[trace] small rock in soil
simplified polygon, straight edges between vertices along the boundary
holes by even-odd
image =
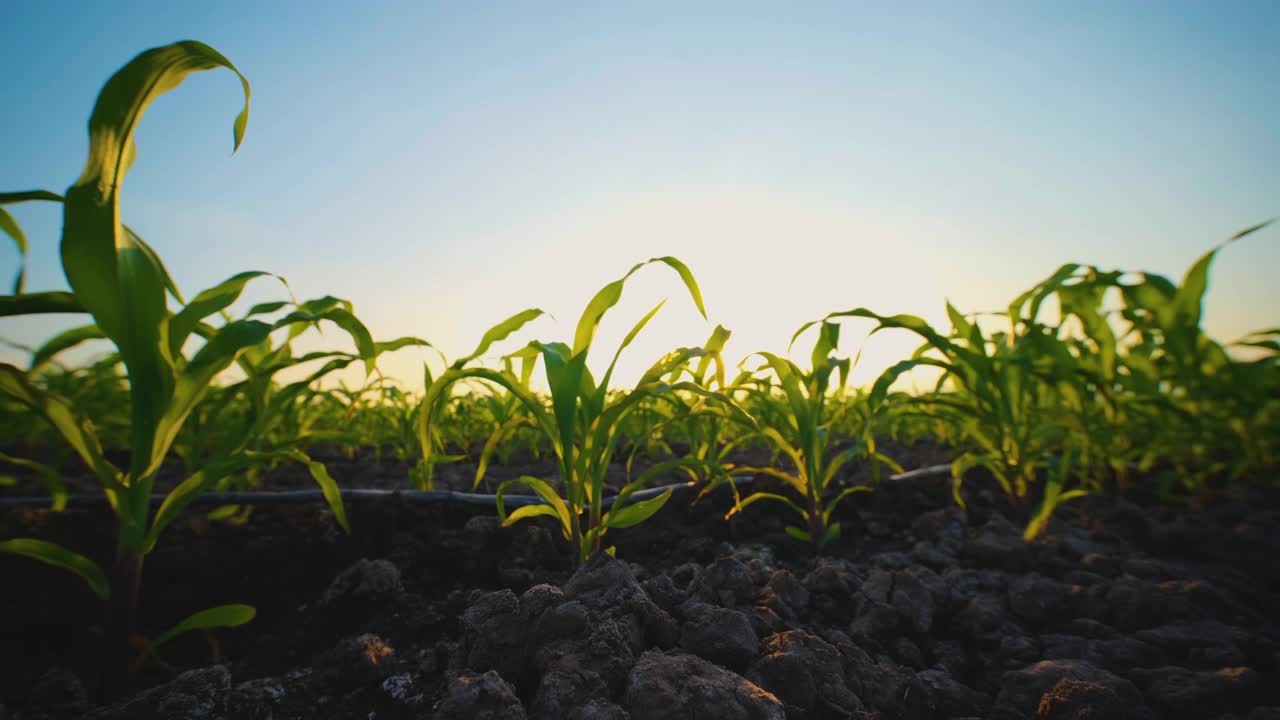
[[[79,677],[67,668],[54,667],[39,677],[31,688],[28,701],[28,705],[47,709],[56,715],[72,715],[83,712],[88,706],[88,695]]]
[[[824,595],[833,596],[838,599],[844,599],[861,585],[851,563],[840,559],[824,557],[818,557],[814,567],[802,580],[802,584],[811,596]]]
[[[597,555],[575,573],[563,588],[566,598],[579,601],[603,617],[617,619],[627,627],[629,641],[633,650],[639,652],[652,645],[667,648],[674,646],[678,638],[678,629],[672,617],[651,600],[625,563],[605,555]]]
[[[436,705],[434,719],[439,720],[523,720],[527,717],[524,709],[516,695],[514,687],[493,670],[483,674],[465,673],[450,679],[444,698]]]
[[[271,720],[273,716],[273,707],[277,701],[285,696],[285,690],[272,679],[266,679],[242,683],[232,688],[225,699],[225,707],[227,716],[236,720]]]
[[[547,610],[564,602],[564,593],[560,588],[552,585],[540,584],[531,587],[522,594],[519,599],[519,605],[522,616],[528,621],[532,621]]]
[[[1118,560],[1112,557],[1095,553],[1090,553],[1081,558],[1080,563],[1080,567],[1084,570],[1110,578],[1114,578],[1121,574],[1122,563]]]
[[[995,513],[988,522],[973,535],[968,538],[963,552],[965,556],[980,566],[1020,572],[1028,566],[1030,556],[1028,547],[1017,528],[1001,515]]]
[[[893,659],[902,666],[918,671],[926,668],[920,647],[906,637],[899,637],[893,641],[890,649]]]
[[[535,666],[543,673],[530,715],[537,718],[555,718],[566,717],[576,709],[585,706],[594,698],[612,697],[620,692],[635,661],[622,623],[614,618],[591,622],[589,635],[585,640],[553,639],[549,644],[534,649]],[[575,603],[566,603],[565,607]]]
[[[701,575],[693,591],[694,595],[705,602],[713,603],[728,607],[733,607],[749,603],[755,594],[756,588],[752,576],[752,570],[745,564],[733,557],[721,557],[708,567]]]
[[[1067,526],[1063,524],[1055,523],[1051,531],[1052,535],[1051,539],[1056,543],[1059,553],[1064,556],[1073,560],[1077,560],[1092,553],[1096,550],[1096,544],[1083,528]]]
[[[594,699],[610,697],[609,687],[597,673],[583,673],[553,669],[543,675],[529,715],[537,720],[555,720],[572,717]]]
[[[716,607],[702,603],[690,602],[680,608],[684,621],[680,642],[682,648],[703,658],[736,671],[741,671],[754,659],[759,651],[759,641],[749,618],[740,611]]]
[[[509,589],[483,594],[462,613],[460,624],[462,633],[460,648],[462,655],[463,668],[478,672],[495,670],[505,677],[518,677],[523,669],[523,653],[527,623],[520,611],[520,601]]]
[[[403,590],[402,578],[398,568],[389,561],[361,559],[351,566],[339,573],[321,598],[320,604],[327,605],[346,600],[366,600],[393,595]]]
[[[1001,596],[986,594],[974,597],[952,620],[950,628],[965,639],[976,640],[999,629],[1006,620],[1005,602]]]
[[[1245,654],[1232,640],[1245,634],[1214,619],[1191,623],[1177,623],[1140,631],[1135,635],[1138,639],[1160,648],[1174,656],[1177,660],[1191,667],[1211,669],[1244,665],[1247,661]]]
[[[963,644],[953,641],[945,640],[934,644],[933,655],[936,666],[945,671],[953,677],[968,677],[971,666],[969,653]]]
[[[893,574],[893,587],[890,602],[916,633],[925,633],[932,627],[936,608],[934,600],[934,594],[917,573],[902,571]]]
[[[926,707],[935,716],[942,714],[949,716],[964,715],[983,715],[987,710],[990,702],[987,696],[958,682],[943,669],[929,669],[916,674],[920,685],[928,690],[929,697]]]
[[[1179,667],[1165,667],[1153,669],[1136,669],[1131,675],[1135,681],[1146,688],[1146,692],[1156,705],[1172,717],[1180,719],[1202,718],[1228,710],[1244,710],[1254,706],[1253,695],[1257,688],[1259,679],[1256,672],[1246,667],[1230,667],[1211,672],[1198,672]]]
[[[915,518],[912,525],[917,537],[932,544],[933,548],[941,554],[954,558],[958,556],[964,548],[967,531],[967,517],[964,509],[955,507],[922,513]]]
[[[863,709],[863,702],[849,687],[846,682],[842,657],[835,647],[825,641],[802,630],[794,630],[768,638],[763,649],[764,655],[752,665],[745,677],[786,703],[788,718],[799,719],[813,717],[819,708],[827,708],[849,715]]]
[[[871,641],[881,641],[890,638],[896,631],[899,621],[899,612],[889,603],[865,600],[859,604],[858,615],[850,626],[850,633],[860,639],[865,639]]]
[[[660,574],[656,576],[646,579],[642,584],[643,589],[658,606],[669,613],[673,613],[688,597],[687,591],[678,588],[668,574]]]
[[[634,720],[668,720],[674,716],[712,720],[787,720],[783,705],[776,697],[740,676],[695,656],[680,652],[647,651],[639,659],[629,675],[622,705]]]
[[[1015,579],[1009,586],[1008,595],[1010,609],[1021,618],[1037,625],[1042,625],[1049,621],[1066,616],[1071,617],[1072,590],[1069,586],[1034,572]]]
[[[1042,698],[1064,680],[1076,680],[1103,687],[1113,692],[1129,710],[1131,720],[1146,720],[1152,716],[1136,687],[1129,681],[1082,661],[1060,660],[1046,660],[1016,671],[1005,673],[991,716],[994,719],[1007,719],[1012,720],[1030,717],[1040,706]]]
[[[1127,707],[1116,692],[1105,685],[1067,678],[1062,680],[1042,697],[1035,716],[1035,720],[1129,720],[1130,716]]]
[[[87,720],[216,720],[221,717],[223,700],[230,688],[230,674],[226,667],[221,665],[184,672],[169,683],[146,690],[129,699],[86,715]]]
[[[808,610],[810,599],[810,593],[804,586],[790,571],[784,569],[774,572],[768,580],[766,594],[761,602],[776,613],[781,618],[790,622],[796,622],[802,613]]]
[[[1009,575],[1001,570],[952,567],[945,571],[942,578],[948,587],[952,602],[963,606],[965,601],[983,594],[1004,594],[1009,584]]]
[[[363,634],[343,639],[333,648],[317,657],[312,665],[318,682],[330,690],[345,691],[379,683],[394,672],[396,657],[395,649],[377,634]]]

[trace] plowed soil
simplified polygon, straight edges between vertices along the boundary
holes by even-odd
[[[123,698],[105,705],[97,700],[102,608],[78,578],[24,558],[0,555],[0,720],[48,718],[533,718],[559,719],[809,718],[1280,718],[1280,498],[1273,490],[1206,493],[1177,508],[1132,495],[1094,496],[1064,506],[1043,538],[1027,544],[1020,537],[1027,513],[980,478],[966,483],[967,509],[953,504],[948,478],[883,482],[873,493],[853,495],[836,514],[845,532],[819,555],[782,532],[793,520],[781,506],[762,502],[727,523],[728,489],[720,489],[695,503],[693,491],[680,490],[651,522],[609,534],[617,558],[599,557],[576,571],[557,528],[541,521],[501,528],[491,507],[409,503],[395,497],[347,506],[353,532],[345,534],[324,505],[254,507],[242,524],[187,511],[146,560],[139,626],[152,636],[195,610],[228,601],[252,604],[259,616],[246,626],[179,636],[146,663]],[[113,550],[114,520],[107,509],[0,509],[0,538],[34,537],[61,542],[107,566]],[[323,457],[340,484],[350,487],[403,487],[406,467],[364,455]],[[937,447],[895,448],[907,468],[946,460]],[[281,469],[267,487],[310,487],[297,469]],[[470,489],[466,466],[443,471],[442,484]],[[494,466],[493,481],[547,467]],[[25,480],[0,496],[39,494],[41,486]],[[81,480],[71,492],[93,490]]]

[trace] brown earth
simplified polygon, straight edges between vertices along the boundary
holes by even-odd
[[[189,511],[164,536],[145,566],[140,626],[153,635],[195,610],[230,601],[255,605],[259,617],[244,627],[185,635],[164,646],[135,678],[135,695],[105,707],[95,703],[101,607],[76,577],[23,558],[0,555],[0,720],[48,718],[517,718],[670,720],[674,718],[1280,718],[1280,497],[1274,492],[1235,490],[1181,509],[1118,497],[1090,497],[1064,506],[1043,540],[1025,544],[1019,533],[1026,516],[980,479],[966,485],[967,510],[954,506],[946,478],[885,482],[872,494],[854,495],[837,514],[845,533],[819,557],[781,531],[791,520],[780,506],[759,503],[727,523],[728,491],[721,489],[694,505],[692,491],[679,491],[653,521],[609,534],[619,559],[598,558],[574,573],[558,530],[537,521],[501,529],[491,508],[384,500],[348,506],[353,533],[345,535],[323,505],[256,507],[245,524],[232,524]],[[112,552],[113,520],[106,509],[57,512],[0,508],[0,538],[27,536],[58,541],[105,564]],[[364,455],[323,457],[340,483],[349,487],[402,487],[405,466]],[[939,449],[896,449],[908,468],[938,462]],[[305,487],[308,482],[296,469],[281,469],[266,487]],[[469,490],[467,467],[442,468],[442,484]],[[492,468],[495,480],[544,467],[536,463]],[[25,481],[0,496],[32,494],[41,488]],[[92,489],[79,479],[72,492]]]

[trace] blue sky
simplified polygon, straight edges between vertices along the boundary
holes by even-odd
[[[154,104],[139,128],[139,157],[124,185],[123,218],[154,245],[188,295],[243,269],[263,269],[286,276],[299,297],[346,296],[377,336],[422,335],[453,357],[468,351],[487,326],[527,306],[544,307],[557,317],[530,327],[530,337],[567,339],[587,298],[638,260],[669,253],[686,260],[703,285],[712,325],[700,319],[669,274],[655,268],[638,276],[600,338],[615,342],[657,299],[673,297],[624,368],[634,374],[667,349],[700,343],[717,321],[735,331],[729,355],[784,348],[794,328],[827,312],[859,306],[919,314],[945,326],[944,298],[965,310],[994,310],[1068,260],[1179,275],[1199,254],[1237,230],[1280,214],[1280,4],[1265,2],[1015,2],[768,4],[734,3],[429,4],[425,3],[26,3],[8,8],[0,64],[7,68],[0,189],[65,189],[80,173],[87,145],[86,122],[97,91],[112,72],[145,48],[187,38],[207,42],[235,62],[253,84],[253,102],[245,145],[231,158],[231,122],[239,106],[239,83],[225,70],[199,74]],[[1272,229],[1227,249],[1215,265],[1205,324],[1223,340],[1278,323],[1280,231]],[[13,209],[33,242],[29,289],[64,287],[56,253],[60,213],[30,203]],[[867,343],[861,380],[912,349],[910,338],[876,337]],[[32,344],[71,323],[69,319],[3,320],[0,336]],[[406,351],[385,367],[411,378],[425,355]],[[864,340],[853,324],[843,337],[851,355]],[[16,267],[10,246],[0,250],[0,270]]]

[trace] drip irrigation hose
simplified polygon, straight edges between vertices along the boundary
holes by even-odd
[[[441,502],[472,505],[493,505],[496,501],[496,495],[451,491],[420,491],[377,489],[341,489],[343,502],[397,499],[410,503],[428,503]],[[201,493],[190,502],[188,506],[211,506],[244,504],[261,505],[285,505],[310,503],[325,500],[321,490],[298,490],[294,491],[238,491]],[[889,476],[893,481],[950,474],[951,464],[926,467]],[[25,497],[0,498],[0,507],[46,507],[52,502],[49,496]],[[630,501],[635,502],[656,497],[669,490],[694,487],[697,483],[687,482],[659,486],[630,494]],[[105,495],[70,495],[66,499],[66,508],[91,508],[107,504]],[[536,495],[504,495],[504,504],[513,507],[541,504],[546,502]],[[151,507],[159,506],[168,495],[154,493],[150,498]],[[748,485],[755,479],[752,475],[734,478],[735,485]],[[616,496],[603,498],[602,506],[609,509],[616,500]]]

